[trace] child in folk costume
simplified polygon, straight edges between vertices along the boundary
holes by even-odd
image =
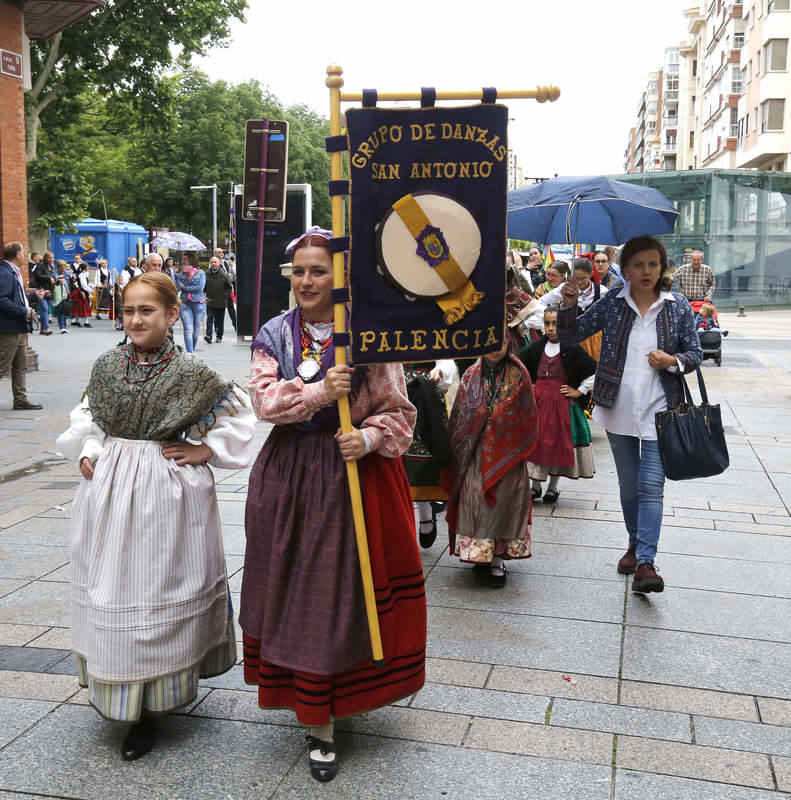
[[[530,376],[521,361],[514,355],[515,340],[509,332],[499,352],[479,358],[464,374],[451,415],[449,426],[452,463],[443,473],[442,482],[450,497],[446,515],[450,536],[450,552],[462,561],[473,563],[475,570],[494,587],[504,586],[507,578],[504,560],[531,557],[531,504],[527,460],[537,438],[538,420]]]
[[[178,318],[179,302],[175,284],[162,273],[149,273],[131,279],[124,290],[124,324],[131,343],[123,349],[114,348],[97,359],[83,401],[71,412],[71,427],[57,439],[58,452],[79,462],[83,480],[76,494],[72,519],[72,647],[78,658],[79,683],[88,689],[88,700],[105,719],[132,723],[120,749],[124,760],[138,759],[153,747],[157,733],[150,718],[194,702],[200,678],[225,673],[236,661],[236,647],[213,474],[209,466],[243,469],[251,462],[255,419],[247,395],[195,358],[188,357],[167,338],[168,326]]]
[[[439,485],[440,470],[449,463],[450,455],[447,433],[448,414],[445,396],[458,373],[453,360],[438,360],[434,365],[418,363],[404,363],[403,367],[409,400],[418,411],[412,443],[402,457],[412,496],[418,513],[419,525],[418,535],[420,544],[423,548],[430,548],[437,537],[436,515],[448,499],[446,492]]]
[[[333,743],[335,720],[393,703],[421,688],[425,679],[426,609],[422,566],[415,536],[413,505],[401,457],[411,443],[416,413],[407,396],[401,364],[378,364],[355,368],[334,364],[331,233],[314,227],[291,243],[286,252],[292,255],[291,284],[298,306],[264,324],[254,342],[249,388],[257,417],[275,424],[251,471],[245,522],[247,542],[239,621],[243,631],[245,681],[257,685],[260,707],[294,709],[298,722],[310,728],[308,753],[311,775],[320,782],[333,779],[339,766]],[[385,666],[377,669],[373,664],[345,462],[357,461],[362,485],[366,528]],[[337,402],[340,397],[348,396],[353,430],[341,434]]]
[[[590,429],[579,399],[585,397],[592,387],[597,364],[579,345],[564,346],[558,343],[556,328],[558,306],[550,306],[544,313],[544,337],[522,349],[520,357],[530,373],[541,423],[540,433],[535,448],[531,453],[528,469],[532,484],[532,496],[535,501],[542,496],[542,482],[551,475],[543,503],[550,504],[556,502],[559,495],[558,483],[561,476],[573,479],[594,477],[594,469]]]

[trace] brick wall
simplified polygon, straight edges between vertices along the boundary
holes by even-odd
[[[27,249],[28,241],[24,113],[22,79],[0,74],[0,117],[2,121],[0,128],[0,242],[21,241]],[[22,11],[4,0],[0,0],[0,48],[17,53],[22,53]]]

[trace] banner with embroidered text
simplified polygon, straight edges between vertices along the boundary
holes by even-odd
[[[484,104],[466,107],[406,109],[358,108],[346,111],[350,172],[350,244],[351,342],[353,363],[402,362],[479,356],[499,349],[503,338],[504,313],[507,174],[507,107],[500,105]]]

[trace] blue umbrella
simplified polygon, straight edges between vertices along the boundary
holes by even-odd
[[[546,243],[572,243],[587,242],[619,245],[636,236],[673,232],[679,213],[661,192],[656,189],[601,177],[566,177],[553,179],[508,192],[507,230],[510,238]]]

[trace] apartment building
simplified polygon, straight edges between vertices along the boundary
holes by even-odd
[[[765,170],[788,171],[791,167],[791,124],[789,118],[791,95],[791,74],[789,70],[789,39],[791,35],[791,0],[755,0],[745,9],[744,20],[745,41],[740,61],[744,91],[738,103],[737,146],[737,166]]]
[[[651,75],[640,102],[636,125],[630,132],[624,163],[625,173],[665,170],[748,168],[766,170],[791,170],[791,72],[789,68],[789,40],[791,36],[791,0],[701,0],[685,11],[688,37],[679,47],[666,48],[662,69]],[[658,116],[650,117],[648,112],[655,102]],[[648,126],[656,118],[657,130]]]

